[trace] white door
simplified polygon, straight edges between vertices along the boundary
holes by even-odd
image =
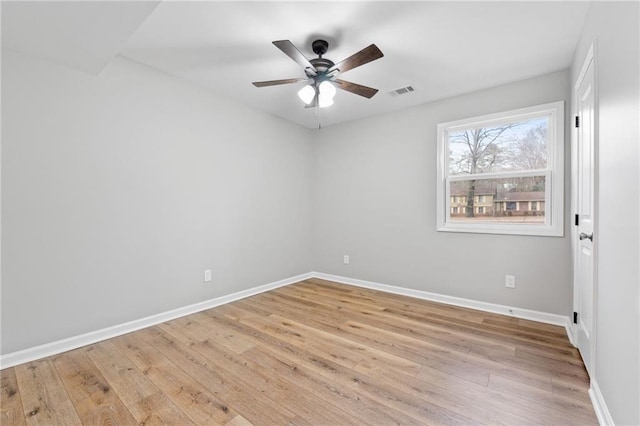
[[[576,157],[577,163],[576,177],[577,181],[573,183],[573,188],[576,192],[577,231],[575,237],[575,244],[576,258],[574,275],[575,279],[575,310],[577,314],[576,334],[577,340],[577,345],[589,374],[593,377],[593,369],[596,286],[594,244],[595,239],[594,230],[595,213],[594,209],[595,193],[595,123],[594,60],[591,50],[576,85],[577,119]]]

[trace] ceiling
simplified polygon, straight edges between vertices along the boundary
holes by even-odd
[[[1,5],[2,17],[2,46],[23,52],[92,74],[98,74],[120,50],[126,42],[159,3],[159,1],[147,2],[97,2],[17,1],[2,1]]]
[[[385,57],[340,75],[342,79],[380,89],[371,100],[339,90],[333,106],[319,110],[323,127],[478,90],[568,68],[586,16],[588,2],[563,1],[541,2],[414,2],[218,2],[214,1],[60,2],[4,2],[2,6],[2,44],[6,47],[31,54],[90,73],[99,73],[117,53],[306,127],[317,128],[319,120],[314,109],[305,109],[296,94],[304,83],[258,88],[251,85],[253,81],[303,77],[303,70],[270,42],[289,39],[310,59],[316,56],[311,51],[311,41],[320,37],[330,43],[325,57],[338,62],[372,43],[382,50]],[[407,94],[393,96],[392,91],[410,85],[416,90]]]

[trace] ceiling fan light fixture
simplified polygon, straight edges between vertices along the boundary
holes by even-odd
[[[327,96],[326,94],[320,93],[318,99],[318,105],[320,108],[324,108],[333,105],[334,102],[332,97]]]
[[[309,85],[307,85],[301,89],[298,93],[299,98],[306,104],[309,105],[313,100],[315,96],[316,92],[313,86]]]
[[[320,83],[318,89],[319,93],[318,98],[318,103],[320,108],[324,108],[333,105],[333,99],[336,93],[336,89],[334,85],[328,81],[325,80]]]
[[[319,90],[320,94],[324,95],[332,99],[333,99],[336,93],[336,89],[335,86],[328,81],[327,82],[326,80],[321,82],[319,86]]]

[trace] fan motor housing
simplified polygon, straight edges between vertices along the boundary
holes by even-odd
[[[334,66],[334,62],[328,59],[324,58],[314,58],[316,59],[311,59],[309,62],[314,66],[319,73],[323,73],[333,66]]]

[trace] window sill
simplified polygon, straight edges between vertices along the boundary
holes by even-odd
[[[536,236],[549,237],[564,237],[563,228],[557,229],[550,225],[543,224],[537,225],[519,225],[498,224],[494,225],[480,224],[453,224],[449,223],[437,228],[437,232],[470,233],[484,234],[505,235]]]

